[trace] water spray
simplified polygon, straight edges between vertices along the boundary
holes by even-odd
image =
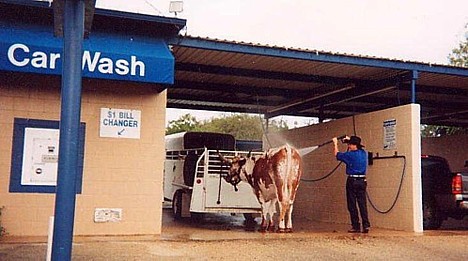
[[[297,149],[300,155],[303,156],[314,151],[319,148],[333,142],[334,141],[330,140],[328,141],[323,143],[319,145],[312,146],[299,149]],[[342,135],[338,137],[337,138],[337,139],[343,141],[343,139],[348,135]]]

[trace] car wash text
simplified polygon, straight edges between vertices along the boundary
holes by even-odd
[[[115,59],[104,56],[100,51],[92,52],[86,50],[83,52],[82,65],[82,69],[87,70],[92,73],[96,71],[102,74],[115,74],[123,76],[127,75],[144,77],[146,68],[145,63],[137,59],[136,55],[131,55],[129,59]],[[9,62],[14,66],[21,67],[31,66],[38,69],[48,69],[53,70],[57,68],[57,64],[62,54],[53,52],[47,52],[39,50],[31,50],[27,45],[20,43],[14,43],[8,48],[8,52],[7,54]]]

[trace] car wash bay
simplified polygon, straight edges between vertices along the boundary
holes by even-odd
[[[144,235],[161,233],[163,164],[165,152],[163,147],[165,107],[258,113],[270,118],[281,115],[318,117],[323,123],[278,134],[269,133],[269,139],[264,141],[264,147],[275,146],[287,141],[299,148],[310,147],[344,134],[356,134],[362,137],[367,149],[380,157],[369,167],[368,192],[375,205],[384,212],[392,206],[401,187],[395,206],[387,215],[371,210],[370,215],[374,227],[421,232],[420,167],[421,143],[419,133],[420,123],[459,126],[467,126],[468,69],[305,50],[298,50],[184,36],[170,35],[178,32],[174,24],[185,25],[179,20],[96,9],[95,23],[100,25],[90,37],[98,49],[89,49],[88,69],[95,59],[108,58],[115,64],[126,65],[121,59],[127,57],[128,67],[113,67],[112,74],[108,66],[95,67],[95,72],[106,76],[96,78],[84,71],[82,120],[84,128],[81,190],[77,197],[75,225],[75,235]],[[46,236],[49,216],[53,213],[53,183],[29,184],[21,183],[23,163],[24,137],[27,129],[56,129],[59,113],[60,79],[43,66],[40,60],[33,60],[28,72],[12,67],[34,59],[24,55],[51,56],[55,51],[40,49],[40,40],[53,43],[50,10],[41,2],[31,7],[2,3],[2,9],[15,7],[19,10],[16,14],[30,14],[29,24],[23,25],[13,12],[2,25],[2,47],[20,55],[2,67],[1,110],[2,146],[0,205],[5,206],[2,212],[2,224],[12,236]],[[348,221],[344,195],[344,170],[342,166],[333,175],[321,181],[301,183],[294,210],[294,218],[346,225]],[[145,81],[142,77],[142,57],[159,49],[171,49],[175,72],[172,82]],[[304,156],[306,168],[303,178],[309,180],[321,178],[338,165],[332,156],[331,147],[324,146]],[[100,120],[106,115],[118,115],[138,121],[139,131],[108,128]],[[99,47],[115,39],[111,49],[120,55],[106,55]],[[145,65],[145,76],[149,76],[155,66]],[[29,37],[30,32],[38,33],[43,37]],[[135,44],[145,55],[136,53]],[[122,54],[118,47],[129,52]]]
[[[173,50],[176,61],[176,84],[168,90],[168,107],[259,113],[271,118],[280,115],[293,115],[317,117],[321,120],[320,124],[291,130],[280,134],[269,133],[268,139],[264,138],[264,148],[279,146],[287,142],[298,148],[309,148],[326,142],[335,136],[356,134],[363,138],[367,150],[373,153],[375,161],[368,169],[368,192],[375,209],[369,204],[373,226],[400,230],[421,231],[420,160],[421,149],[420,124],[432,124],[458,126],[467,126],[467,73],[466,69],[355,56],[348,56],[324,52],[298,50],[192,37],[184,37],[173,44]],[[345,178],[343,165],[331,174],[338,164],[332,155],[332,145],[319,148],[304,156],[305,172],[297,196],[294,208],[294,217],[334,223],[348,223],[348,214],[346,208],[344,190]],[[467,153],[462,149],[452,154]]]

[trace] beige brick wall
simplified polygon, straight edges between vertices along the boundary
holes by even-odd
[[[382,156],[390,156],[395,154],[406,156],[406,169],[400,196],[393,210],[386,214],[379,214],[368,204],[369,214],[372,226],[377,227],[411,231],[422,231],[421,213],[420,190],[420,166],[419,105],[407,105],[380,111],[358,115],[354,118],[356,133],[362,138],[367,150]],[[345,186],[346,177],[344,163],[337,170],[337,171],[328,178],[321,181],[313,182],[302,181],[299,188],[294,209],[294,218],[305,219],[336,223],[349,223],[349,216],[346,205]],[[387,210],[391,205],[397,193],[404,165],[403,160],[398,158],[384,160],[376,160],[373,165],[368,167],[368,192],[372,200],[380,210]],[[269,140],[275,146],[288,142],[297,148],[303,148],[324,143],[333,137],[345,134],[350,135],[354,134],[352,117],[315,125],[294,129],[280,135],[271,134]],[[333,154],[333,145],[329,144],[319,148],[303,157],[305,168],[303,179],[308,180],[320,178],[333,170],[338,164]],[[397,123],[396,135],[397,149],[389,151],[383,149],[383,122],[389,119],[396,119]],[[340,151],[346,151],[345,144],[340,144]]]
[[[111,81],[85,80],[83,85],[81,121],[86,123],[85,151],[82,194],[77,195],[74,234],[79,235],[120,235],[161,234],[162,203],[162,183],[164,155],[164,137],[166,92],[157,93],[152,85]],[[47,236],[48,217],[54,214],[55,195],[38,193],[8,193],[9,185],[14,117],[50,120],[58,120],[60,116],[60,80],[56,77],[50,77],[31,75],[9,74],[4,79],[0,91],[0,173],[0,205],[5,207],[2,213],[2,224],[11,236]],[[141,111],[141,139],[99,138],[100,108],[132,109]],[[94,223],[94,208],[119,208],[123,210],[122,221],[113,223]]]
[[[421,146],[422,154],[440,156],[446,158],[448,161],[453,172],[454,171],[459,171],[464,169],[465,161],[468,161],[468,135],[450,135],[452,136],[435,137],[427,138],[423,138]]]

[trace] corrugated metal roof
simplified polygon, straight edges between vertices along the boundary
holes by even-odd
[[[186,36],[172,40],[172,48],[176,61],[176,85],[168,88],[168,107],[258,113],[271,117],[279,115],[290,115],[326,118],[338,118],[410,103],[411,99],[411,79],[414,71],[418,72],[416,100],[422,107],[422,123],[468,127],[468,69],[459,67],[346,54],[340,54],[321,51],[271,46],[223,40]]]
[[[282,47],[187,36],[170,39],[176,62],[175,85],[168,88],[168,107],[258,113],[271,117],[278,115],[292,115],[324,118],[339,118],[409,103],[411,102],[411,79],[414,71],[418,72],[416,99],[422,105],[422,123],[468,127],[468,69],[451,66],[349,54],[335,53],[324,51]],[[94,29],[105,30],[126,30],[135,34],[152,35],[175,35],[185,24],[185,20],[107,10],[96,9]],[[0,0],[8,5],[23,5],[35,7],[29,11],[42,15],[26,16],[25,20],[35,18],[34,23],[50,23],[52,18],[48,3],[43,2]],[[37,6],[50,12],[35,12]]]

